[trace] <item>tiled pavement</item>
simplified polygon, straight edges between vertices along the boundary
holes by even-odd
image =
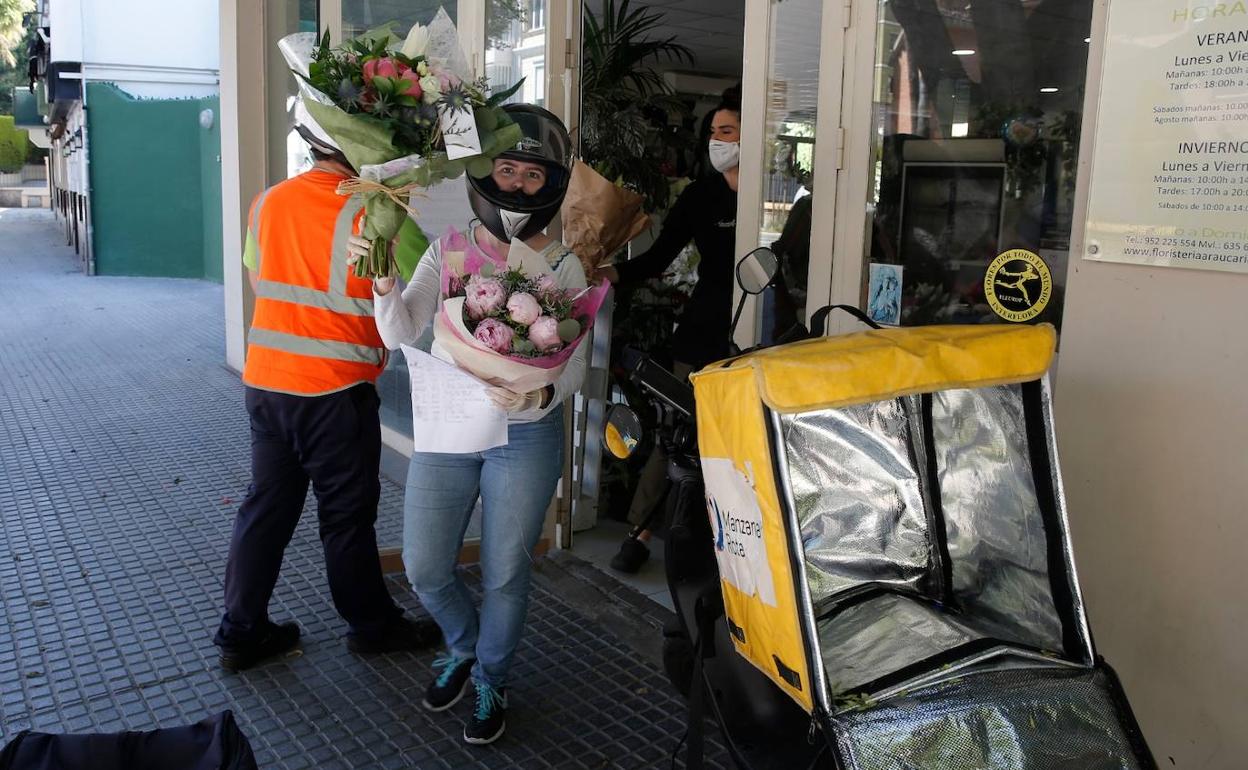
[[[469,749],[458,738],[467,702],[449,715],[429,715],[418,706],[434,654],[358,658],[347,653],[339,637],[344,629],[330,604],[311,510],[295,534],[271,608],[276,620],[298,619],[304,631],[303,656],[232,677],[219,672],[210,638],[220,613],[221,577],[232,516],[248,481],[247,430],[240,382],[223,364],[222,288],[208,282],[83,276],[46,210],[0,210],[0,682],[0,745],[24,728],[54,732],[110,732],[189,723],[232,708],[264,768],[642,768],[665,767],[683,728],[683,703],[671,693],[653,658],[661,609],[595,578],[568,556],[540,561],[527,632],[518,655],[508,733],[495,747]],[[400,487],[384,483],[380,527],[383,542],[398,542]],[[420,608],[397,578],[391,590],[410,612]]]

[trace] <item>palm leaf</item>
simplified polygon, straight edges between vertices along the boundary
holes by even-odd
[[[517,92],[525,82],[526,78],[522,78],[512,86],[504,91],[493,93],[487,101],[487,105],[492,107],[501,105],[509,98]]]
[[[605,0],[601,15],[585,9],[583,43],[583,111],[581,125],[582,151],[588,162],[609,178],[615,179],[644,195],[648,211],[665,207],[668,200],[668,181],[654,160],[670,148],[684,148],[690,137],[665,131],[647,116],[658,109],[667,114],[686,115],[689,110],[672,92],[653,65],[662,60],[693,63],[695,57],[689,48],[676,42],[675,36],[658,37],[663,21],[662,13],[646,7],[633,8],[628,0]]]

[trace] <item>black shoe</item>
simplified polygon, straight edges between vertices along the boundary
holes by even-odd
[[[435,660],[434,667],[441,671],[427,689],[422,704],[429,711],[438,712],[447,710],[458,702],[468,690],[471,679],[471,672],[476,659],[460,659],[451,654]]]
[[[464,730],[464,739],[468,744],[481,745],[490,744],[502,736],[505,729],[506,688],[494,688],[485,683],[475,682],[476,704],[472,715]]]
[[[647,546],[639,540],[632,538],[626,538],[622,544],[619,551],[610,561],[610,567],[618,571],[631,574],[636,573],[648,559],[650,554]]]
[[[441,631],[433,619],[425,618],[414,620],[402,617],[392,622],[388,628],[377,636],[364,636],[354,633],[347,634],[347,646],[350,652],[361,654],[371,654],[404,651],[422,651],[441,643]]]
[[[300,629],[295,622],[280,624],[269,623],[266,632],[256,641],[245,645],[222,647],[219,657],[220,666],[227,672],[236,673],[250,668],[268,659],[291,652],[299,645]]]

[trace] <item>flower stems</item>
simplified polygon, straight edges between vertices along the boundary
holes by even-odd
[[[372,279],[391,276],[394,272],[393,267],[393,259],[391,255],[388,241],[383,238],[375,238],[372,242],[369,253],[355,263],[355,273],[356,277]]]

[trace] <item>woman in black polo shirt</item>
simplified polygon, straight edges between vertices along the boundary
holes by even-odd
[[[672,340],[673,371],[681,378],[711,362],[728,356],[732,306],[740,128],[740,101],[727,98],[713,111],[708,149],[711,164],[717,172],[697,179],[684,189],[666,216],[659,237],[643,255],[619,265],[603,268],[598,275],[614,283],[633,284],[661,275],[692,239],[700,255],[697,284],[684,308]],[[660,503],[666,487],[666,458],[661,448],[655,447],[644,468],[627,517],[634,526],[610,566],[624,572],[636,572],[648,557],[649,530],[643,527],[652,509]]]

